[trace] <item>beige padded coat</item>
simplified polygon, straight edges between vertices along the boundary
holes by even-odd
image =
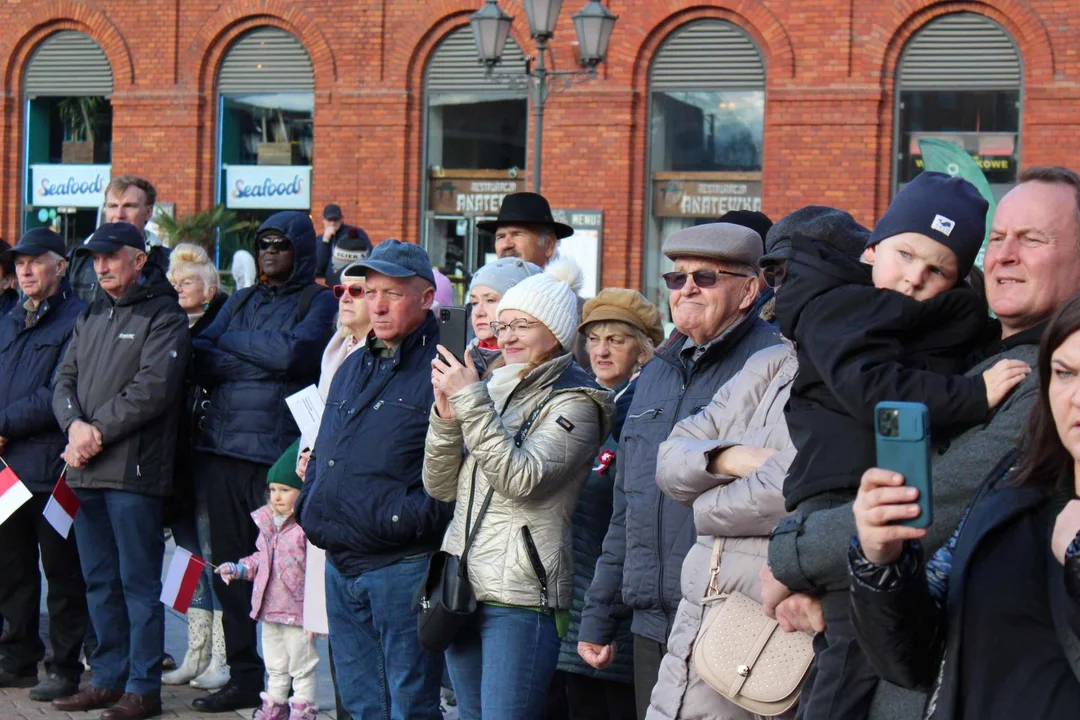
[[[489,487],[496,489],[468,557],[469,577],[478,600],[532,607],[541,605],[540,584],[527,553],[521,528],[527,526],[548,577],[548,608],[570,609],[573,599],[573,578],[571,520],[581,487],[587,478],[602,441],[611,433],[612,393],[598,386],[567,354],[539,366],[522,379],[508,399],[506,408],[496,408],[483,381],[467,386],[450,397],[457,420],[444,420],[432,409],[426,445],[423,478],[426,490],[436,500],[456,501],[455,514],[443,540],[443,550],[461,556],[464,544],[466,512],[475,520]],[[537,407],[548,399],[520,447],[515,446],[515,434]]]
[[[719,390],[708,407],[677,424],[658,452],[657,484],[670,498],[693,508],[698,539],[683,563],[681,581],[683,592],[647,714],[649,720],[676,719],[744,720],[755,716],[726,700],[702,681],[693,666],[693,647],[706,609],[701,605],[709,581],[711,556],[715,537],[727,537],[719,567],[718,592],[738,591],[760,602],[759,573],[767,557],[770,531],[784,515],[783,480],[796,451],[789,437],[783,413],[798,366],[794,348],[786,341],[751,356],[741,371]],[[759,470],[744,478],[717,476],[707,470],[708,457],[713,451],[740,444],[778,450]]]

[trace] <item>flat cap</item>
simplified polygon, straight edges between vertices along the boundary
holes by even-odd
[[[662,248],[664,254],[671,259],[686,257],[702,257],[750,266],[756,268],[763,251],[762,240],[759,234],[753,230],[736,224],[719,222],[692,227],[677,231],[668,237]]]

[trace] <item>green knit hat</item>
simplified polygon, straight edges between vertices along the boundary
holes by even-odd
[[[299,439],[290,446],[274,464],[268,472],[267,480],[268,484],[274,483],[300,489],[303,485],[303,480],[295,473],[299,450]]]

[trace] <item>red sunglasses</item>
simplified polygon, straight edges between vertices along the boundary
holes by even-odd
[[[335,285],[333,288],[333,294],[336,299],[340,300],[347,291],[352,298],[357,299],[363,298],[365,294],[365,289],[360,283],[347,286],[343,285]]]

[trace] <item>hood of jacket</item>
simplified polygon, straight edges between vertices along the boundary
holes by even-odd
[[[292,242],[294,253],[294,259],[292,273],[289,279],[283,284],[282,288],[290,287],[302,288],[315,282],[317,239],[313,225],[307,213],[296,211],[282,211],[271,216],[259,226],[256,237],[268,231],[277,231]]]
[[[787,263],[785,278],[780,291],[776,293],[775,318],[784,336],[794,340],[799,319],[803,310],[810,302],[836,288],[847,285],[860,285],[872,287],[872,266],[822,243],[815,242],[806,237],[798,235],[791,240],[791,254]]]

